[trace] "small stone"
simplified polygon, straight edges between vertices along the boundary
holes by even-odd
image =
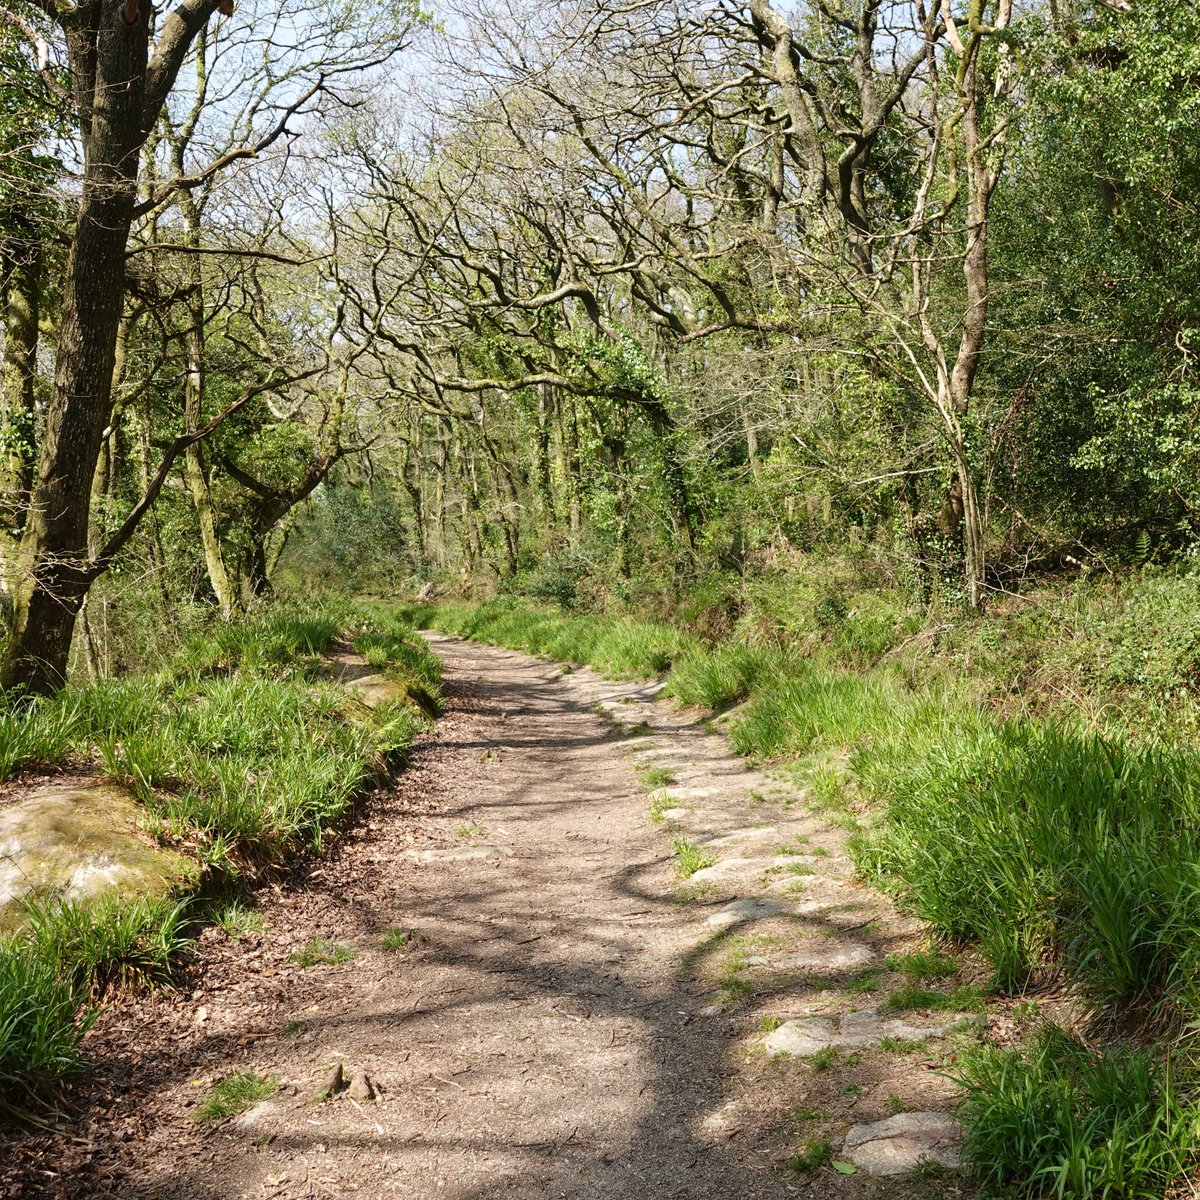
[[[326,1076],[321,1086],[316,1093],[316,1100],[321,1101],[328,1100],[343,1090],[346,1086],[343,1064],[339,1061]]]
[[[847,1134],[844,1150],[847,1159],[871,1176],[891,1176],[909,1173],[925,1162],[932,1162],[947,1167],[956,1167],[960,1161],[959,1145],[960,1125],[950,1114],[938,1112],[906,1112],[881,1121],[852,1127]]]
[[[375,1090],[369,1078],[364,1071],[356,1071],[352,1078],[347,1093],[350,1099],[361,1102],[372,1102],[375,1098]]]

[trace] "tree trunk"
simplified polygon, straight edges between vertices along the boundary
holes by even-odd
[[[158,22],[159,34],[151,63],[149,29],[154,6],[147,0],[97,1],[76,6],[49,7],[65,34],[73,97],[83,149],[83,177],[73,239],[63,283],[57,359],[42,448],[19,557],[19,575],[14,594],[12,630],[0,674],[2,686],[44,694],[64,682],[76,618],[94,575],[87,548],[91,491],[101,444],[111,417],[113,367],[125,285],[125,254],[134,213],[140,152],[194,40],[222,0],[183,0]]]
[[[20,526],[27,508],[35,458],[34,436],[35,388],[39,337],[41,266],[42,252],[40,242],[10,243],[12,258],[2,294],[4,327],[3,375],[0,379],[0,419],[3,429],[3,454],[0,458],[0,518],[4,523],[4,534],[9,537]]]

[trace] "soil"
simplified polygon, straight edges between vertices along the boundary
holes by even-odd
[[[807,810],[793,787],[746,769],[708,723],[653,701],[653,689],[613,684],[533,658],[443,638],[430,639],[444,661],[447,712],[391,785],[371,796],[328,856],[257,894],[265,930],[233,940],[216,927],[206,930],[182,988],[115,1002],[87,1038],[94,1069],[70,1097],[72,1118],[52,1118],[57,1130],[0,1129],[0,1197],[236,1198],[385,1197],[757,1200],[789,1196],[957,1196],[957,1175],[875,1180],[825,1167],[804,1176],[786,1165],[806,1143],[829,1137],[835,1155],[848,1128],[904,1109],[946,1109],[951,1088],[940,1072],[953,1046],[868,1049],[823,1065],[764,1053],[763,1035],[782,1021],[869,1008],[861,962],[918,944],[922,930],[850,880],[843,832]],[[278,1092],[239,1116],[198,1123],[194,1114],[213,1082],[243,1070],[278,1081]],[[688,885],[678,877],[673,840],[692,840],[719,858],[766,856],[745,882]],[[674,820],[653,825],[637,765],[671,771]],[[376,1099],[315,1098],[337,1062],[348,1079],[365,1071]],[[304,967],[291,957],[314,938],[355,948],[349,961]],[[812,874],[780,874],[778,851],[791,846]],[[412,934],[398,949],[380,945],[388,929]],[[812,967],[827,952],[835,966]]]

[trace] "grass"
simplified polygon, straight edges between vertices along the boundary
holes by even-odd
[[[944,1011],[982,1011],[985,1007],[983,996],[979,989],[971,985],[963,985],[951,992],[934,991],[913,985],[902,987],[889,994],[879,1007],[881,1012],[903,1012],[917,1010]]]
[[[34,955],[69,983],[75,991],[96,998],[114,989],[161,984],[170,978],[176,958],[190,946],[188,899],[126,899],[113,895],[87,904],[75,901],[29,902],[26,906],[27,923],[19,938],[27,944]]]
[[[649,820],[651,824],[661,824],[666,818],[665,814],[675,806],[676,802],[669,792],[661,790],[652,795],[649,810]]]
[[[900,954],[889,955],[885,960],[884,964],[887,969],[900,972],[919,982],[939,980],[949,978],[958,972],[958,964],[952,957],[942,954],[937,948]]]
[[[672,845],[672,850],[676,858],[676,870],[683,878],[687,879],[701,870],[714,865],[717,860],[715,856],[702,850],[700,846],[695,842],[680,838],[675,840]]]
[[[639,765],[635,767],[641,787],[648,792],[653,792],[663,788],[668,787],[676,782],[676,777],[670,770],[658,767]]]
[[[412,930],[395,927],[389,927],[380,937],[380,948],[389,951],[407,948],[412,942],[414,935]]]
[[[959,1058],[958,1077],[966,1092],[961,1111],[965,1122],[964,1158],[989,1194],[1033,1199],[1047,1194],[1065,1199],[1108,1196],[1149,1199],[1169,1194],[1194,1164],[1200,1118],[1200,1097],[1186,1074],[1180,1079],[1154,1050],[1123,1047],[1095,1051],[1049,1025],[1024,1049],[981,1048]]]
[[[245,1071],[226,1076],[210,1087],[205,1097],[195,1109],[194,1118],[195,1122],[204,1122],[238,1115],[262,1100],[269,1098],[278,1090],[278,1082],[268,1077]]]
[[[99,1012],[54,964],[41,957],[27,939],[0,939],[0,1102],[24,1104],[35,1094],[56,1088],[60,1082],[80,1069],[84,1062],[82,1040]]]
[[[235,941],[254,933],[262,932],[265,927],[261,911],[240,900],[233,900],[214,909],[211,914],[212,919],[231,941]]]
[[[458,827],[454,830],[454,836],[458,838],[465,839],[486,835],[486,830],[484,826],[477,822],[472,822]]]
[[[785,1160],[785,1168],[794,1175],[805,1176],[817,1173],[832,1157],[834,1147],[828,1137],[815,1137],[806,1140],[799,1145],[793,1154]]]
[[[156,673],[71,686],[53,697],[0,705],[0,779],[55,763],[106,776],[128,788],[145,809],[145,828],[159,839],[199,858],[209,891],[228,893],[229,881],[258,875],[305,852],[317,852],[367,784],[404,758],[416,732],[427,725],[441,698],[438,662],[395,613],[336,603],[301,609],[280,603],[250,618],[213,627],[179,647]],[[93,999],[118,988],[163,984],[190,943],[192,917],[187,896],[161,899],[109,898],[87,905],[43,899],[30,904],[24,931],[0,944],[0,1089],[24,1105],[38,1088],[53,1088],[82,1062],[81,1039],[94,1013]],[[324,653],[346,631],[376,664],[406,683],[403,699],[369,711],[329,679]],[[232,939],[261,927],[261,917],[237,901],[209,913]]]
[[[338,965],[354,958],[357,953],[356,947],[343,943],[332,943],[322,937],[311,940],[289,956],[289,960],[305,968],[321,965]]]

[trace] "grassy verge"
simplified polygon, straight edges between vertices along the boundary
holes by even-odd
[[[390,613],[336,606],[303,615],[283,608],[214,631],[183,646],[166,669],[144,677],[97,681],[0,713],[0,780],[47,767],[65,766],[106,776],[127,786],[145,808],[145,829],[162,842],[199,859],[206,887],[243,884],[305,852],[320,852],[329,831],[345,814],[362,787],[399,761],[440,704],[440,667],[404,622]],[[0,1101],[12,1107],[28,1103],[80,1067],[81,1043],[101,997],[112,988],[165,981],[202,908],[186,896],[167,900],[116,898],[89,906],[48,899],[30,903],[24,929],[0,941]],[[405,698],[367,710],[330,679],[324,652],[346,631],[374,664],[404,684]]]
[[[667,672],[668,695],[715,711],[738,704],[730,732],[740,753],[781,761],[807,785],[811,802],[843,814],[859,869],[932,924],[949,945],[975,945],[992,967],[997,990],[1018,994],[1065,978],[1087,1013],[1082,1036],[1043,1026],[1023,1050],[984,1050],[962,1067],[968,1155],[989,1192],[1027,1196],[1163,1196],[1194,1164],[1193,1146],[1200,1144],[1200,1084],[1195,1067],[1200,1011],[1200,756],[1186,746],[1149,744],[1112,731],[1100,734],[1066,718],[1005,720],[979,703],[979,690],[938,671],[923,681],[898,661],[849,671],[781,646],[728,643],[711,646],[669,625],[540,610],[505,599],[488,604],[432,606],[410,612],[416,622],[469,637],[593,666],[607,675],[634,677]]]

